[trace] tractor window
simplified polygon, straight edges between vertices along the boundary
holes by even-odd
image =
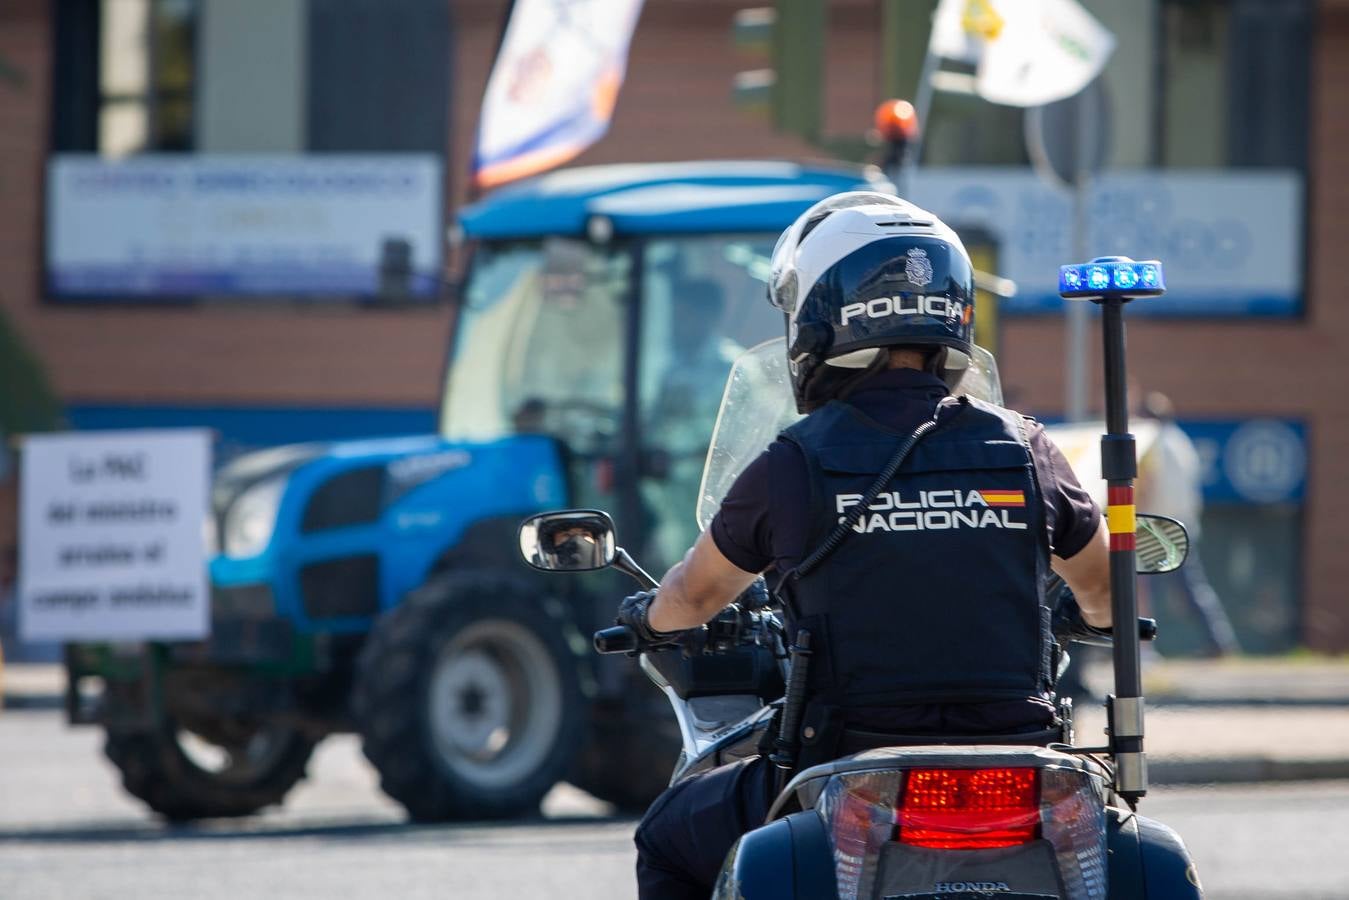
[[[543,432],[559,437],[573,453],[584,455],[612,453],[621,424],[624,311],[629,292],[630,257],[622,250],[603,250],[579,241],[550,240],[542,243],[483,244],[476,250],[465,288],[442,411],[442,433],[453,440],[490,440],[518,433]]]
[[[701,473],[727,376],[736,357],[747,348],[784,333],[783,315],[765,301],[769,262],[777,234],[685,236],[648,240],[644,245],[642,326],[638,385],[644,465],[642,495],[653,527],[647,549],[664,564],[678,559],[697,535],[694,512]]]

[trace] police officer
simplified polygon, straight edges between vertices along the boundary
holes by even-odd
[[[712,524],[655,590],[626,598],[617,618],[649,641],[702,624],[737,597],[761,572],[780,579],[788,604],[789,630],[808,629],[814,638],[798,768],[879,744],[989,738],[1037,743],[1057,740],[1049,617],[1043,592],[1051,567],[1072,587],[1087,625],[1110,626],[1108,539],[1099,511],[1039,424],[998,406],[948,397],[971,361],[974,293],[972,265],[957,235],[936,217],[892,196],[859,192],[830,197],[808,210],[780,238],[772,260],[770,300],[787,315],[789,364],[797,406],[809,415],[786,431],[738,477]],[[768,763],[762,758],[726,766],[683,781],[656,800],[636,832],[640,894],[643,898],[707,897],[729,847],[740,834],[761,824],[772,797]],[[902,442],[932,421],[893,478],[881,487],[834,550],[805,576],[796,570],[864,499]]]

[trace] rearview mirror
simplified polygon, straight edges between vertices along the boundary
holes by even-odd
[[[1136,521],[1136,571],[1140,574],[1157,574],[1170,572],[1179,568],[1187,557],[1189,546],[1188,534],[1183,524],[1174,518],[1148,514],[1138,514]]]
[[[540,570],[579,572],[601,569],[612,565],[616,555],[615,532],[612,520],[606,513],[596,510],[564,510],[537,515],[525,520],[519,529],[519,545],[522,558],[531,566]]]

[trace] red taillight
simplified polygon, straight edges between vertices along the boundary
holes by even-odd
[[[995,769],[915,769],[907,771],[900,808],[896,815],[899,843],[938,849],[978,849],[1014,846],[1038,839],[1040,825],[1039,770],[1032,768],[999,768]]]

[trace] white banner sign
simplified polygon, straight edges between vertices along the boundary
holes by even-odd
[[[210,434],[205,430],[64,433],[26,438],[21,463],[20,553],[20,633],[24,640],[130,640],[203,638],[210,631],[204,531],[210,476]]]
[[[1129,315],[1221,316],[1226,315],[1295,315],[1301,307],[1303,260],[1302,178],[1291,170],[1124,170],[1108,172],[1093,182],[1088,215],[1090,256],[1120,255],[1140,259],[1159,258],[1165,267],[1168,295],[1132,304]],[[915,178],[910,200],[939,216],[959,232],[975,227],[988,233],[999,247],[998,274],[1017,281],[1019,295],[1002,305],[1007,312],[1061,312],[1065,303],[1057,295],[1058,266],[1087,260],[1074,260],[1072,196],[1067,191],[1046,184],[1026,168],[963,168],[922,169]]]
[[[1101,472],[1100,446],[1101,438],[1106,431],[1105,422],[1067,423],[1047,426],[1045,431],[1063,453],[1080,483],[1103,510],[1107,504],[1107,484]],[[1158,424],[1153,421],[1136,419],[1130,422],[1130,432],[1135,438],[1136,457],[1141,463],[1152,452],[1159,433]]]
[[[484,97],[474,164],[475,180],[480,187],[487,188],[547,170],[576,156],[606,132],[624,78],[629,44],[643,0],[516,0]]]
[[[938,56],[977,64],[977,93],[989,102],[1017,106],[1037,106],[1074,96],[1099,75],[1115,48],[1115,37],[1075,0],[943,0],[935,17],[929,52]]]
[[[49,291],[58,297],[98,299],[293,294],[371,297],[393,278],[394,289],[418,296],[435,293],[441,268],[441,214],[444,204],[440,159],[430,154],[374,156],[150,155],[115,161],[80,155],[54,157],[48,169],[47,276]]]

